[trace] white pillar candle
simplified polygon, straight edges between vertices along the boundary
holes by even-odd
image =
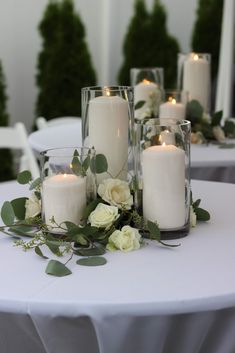
[[[50,220],[53,216],[57,224],[59,224],[65,221],[70,221],[78,225],[82,217],[82,214],[86,205],[86,178],[81,177],[71,174],[60,174],[48,177],[44,180],[42,185],[43,189],[42,198],[43,196],[43,210],[46,224],[55,228],[55,224],[51,223]],[[57,230],[60,232],[62,230]]]
[[[161,145],[159,146],[152,146],[143,151],[142,159],[143,179],[143,214],[146,219],[153,222],[157,221],[160,228],[168,230],[182,227],[185,223],[186,218],[185,207],[185,152],[173,145]]]
[[[157,114],[158,112],[158,107],[160,103],[161,99],[161,92],[157,84],[144,79],[143,81],[134,86],[134,102],[135,104],[141,101],[145,101],[145,104],[140,108],[135,110],[135,118],[140,119],[144,118],[146,113],[148,114],[151,113]]]
[[[89,145],[94,146],[96,150],[96,154],[102,153],[106,156],[108,163],[108,171],[112,176],[123,180],[127,179],[128,144],[129,117],[128,114],[128,102],[119,96],[101,96],[90,100],[89,105]],[[99,178],[99,182],[108,177],[110,177],[107,173],[103,173]]]
[[[183,91],[187,91],[189,95],[189,100],[198,100],[205,112],[208,110],[208,106],[210,90],[210,65],[208,61],[204,58],[200,57],[196,54],[192,54],[184,63],[183,68]]]
[[[176,101],[177,100],[173,99],[161,104],[159,108],[159,115],[160,119],[164,118],[168,118],[176,120],[181,120],[185,118],[185,106],[181,103],[176,102]]]

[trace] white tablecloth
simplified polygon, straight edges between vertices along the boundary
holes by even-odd
[[[193,179],[206,180],[219,181],[235,183],[235,149],[221,149],[215,145],[191,145],[191,176]],[[81,129],[81,122],[77,123],[60,126],[51,127],[32,133],[29,137],[30,144],[37,154],[42,151],[51,148],[62,147],[81,146],[82,144]]]
[[[21,249],[13,246],[10,239],[2,234],[0,238],[0,285],[0,353],[9,353],[156,353],[235,353],[235,254],[235,226],[234,213],[235,185],[228,184],[194,181],[193,186],[194,198],[201,197],[203,201],[201,205],[210,210],[212,219],[207,223],[200,224],[185,238],[170,242],[182,244],[177,248],[173,249],[161,247],[156,242],[151,242],[140,250],[126,254],[118,252],[106,254],[108,262],[104,267],[83,267],[76,265],[75,260],[68,264],[74,273],[70,276],[59,278],[46,275],[44,271],[47,261],[40,258],[33,252],[24,253]],[[20,185],[16,190],[14,183],[0,184],[0,202],[17,194],[23,196],[26,188]]]

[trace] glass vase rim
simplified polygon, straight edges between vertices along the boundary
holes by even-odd
[[[151,67],[134,67],[130,69],[133,70],[154,70],[158,69],[156,70],[162,70],[163,72],[164,68],[163,67],[153,66]]]
[[[211,54],[206,52],[202,52],[193,51],[189,52],[182,52],[178,53],[178,56],[182,56],[181,55],[185,56],[189,56],[193,54],[196,55],[202,56],[206,56],[211,57]]]
[[[74,155],[72,154],[60,154],[62,155],[56,154],[46,154],[55,151],[61,151],[66,150],[64,151],[75,150],[87,152],[84,154],[88,154],[90,152],[94,156],[96,153],[96,151],[94,147],[73,146],[68,146],[66,147],[59,147],[51,148],[41,151],[40,154],[41,157],[55,157],[59,158],[70,157]]]
[[[93,91],[102,92],[106,89],[113,91],[111,92],[119,91],[117,92],[124,91],[133,91],[133,87],[131,86],[119,85],[106,85],[102,86],[92,86],[84,87],[82,88],[82,92],[86,92]]]
[[[145,118],[143,119],[135,119],[135,124],[139,125],[148,126],[148,122],[152,123],[154,124],[149,124],[151,127],[151,125],[160,126],[182,126],[189,127],[190,129],[191,123],[189,120],[183,119],[175,120],[171,118]]]

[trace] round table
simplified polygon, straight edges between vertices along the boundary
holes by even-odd
[[[2,234],[0,241],[1,254],[0,259],[1,272],[0,277],[1,288],[0,293],[0,327],[1,353],[118,353],[122,352],[129,353],[235,353],[235,337],[234,333],[235,321],[235,232],[234,209],[235,185],[222,183],[193,181],[192,186],[194,198],[202,198],[202,206],[211,212],[211,222],[198,224],[184,239],[170,241],[182,245],[176,248],[165,248],[151,241],[139,250],[128,253],[115,252],[105,254],[108,262],[104,267],[84,267],[76,265],[75,259],[67,264],[73,271],[72,275],[61,278],[46,275],[44,271],[47,261],[39,257],[32,251],[25,253],[19,248],[12,246],[12,240]],[[18,186],[13,182],[0,184],[0,203],[7,199],[25,194],[25,186]],[[67,258],[59,260],[65,262]]]
[[[191,145],[191,178],[196,179],[229,182],[235,183],[235,148],[226,149],[222,149],[215,145],[209,144],[211,145]],[[40,152],[51,148],[62,147],[82,146],[81,127],[81,122],[70,124],[50,127],[45,129],[34,132],[29,136],[29,142],[34,151],[38,154]]]

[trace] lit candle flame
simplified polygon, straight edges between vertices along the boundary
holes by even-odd
[[[143,82],[145,84],[150,84],[150,81],[146,79],[143,79],[142,83]]]
[[[199,57],[196,53],[193,57],[193,60],[198,60],[199,58]]]
[[[163,141],[162,146],[164,146],[165,148],[166,144],[165,141],[164,143]]]
[[[66,178],[67,176],[66,172],[64,175],[63,173],[63,177]]]
[[[173,104],[176,104],[176,99],[171,97],[169,97],[168,101]]]
[[[110,92],[109,88],[105,86],[104,88],[104,92],[106,96],[110,96]]]

